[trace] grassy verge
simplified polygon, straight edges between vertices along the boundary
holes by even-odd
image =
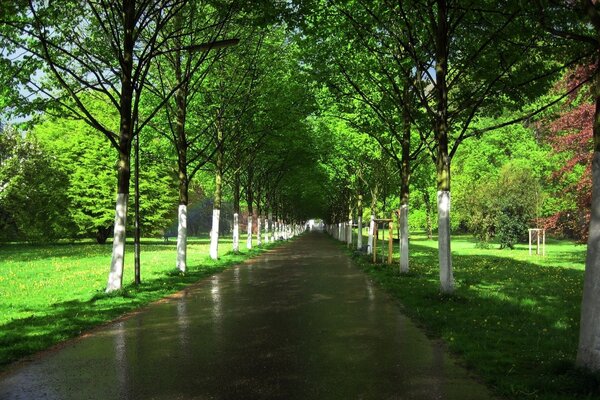
[[[548,247],[548,258],[530,257],[526,246],[520,246],[511,251],[500,251],[496,249],[477,249],[469,239],[460,237],[453,241],[453,266],[457,291],[451,296],[441,296],[439,290],[439,275],[436,242],[416,237],[411,241],[410,274],[400,275],[396,265],[370,264],[364,256],[358,259],[359,265],[400,302],[406,314],[423,326],[430,336],[442,338],[465,365],[475,371],[500,395],[512,399],[600,399],[600,378],[574,369],[579,327],[579,317],[583,277],[584,247],[565,242],[551,242]]]
[[[111,246],[88,243],[45,245],[31,245],[19,244],[3,245],[0,254],[0,368],[18,359],[80,334],[86,330],[116,318],[125,313],[180,290],[190,284],[262,252],[274,244],[248,251],[243,245],[240,254],[233,254],[231,239],[220,239],[221,258],[215,262],[208,257],[209,241],[208,237],[192,238],[188,244],[188,270],[184,275],[175,269],[176,245],[174,241],[165,244],[162,240],[146,240],[142,241],[141,268],[142,285],[138,286],[133,285],[133,247],[128,245],[123,289],[115,294],[104,294],[111,254]]]

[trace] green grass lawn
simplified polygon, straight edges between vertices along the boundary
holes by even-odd
[[[220,258],[217,262],[209,259],[209,237],[191,238],[188,243],[188,271],[183,275],[176,270],[176,244],[174,240],[165,243],[161,240],[143,240],[141,248],[141,273],[142,283],[139,287],[133,286],[133,245],[127,245],[124,281],[124,290],[108,295],[104,293],[109,269],[112,249],[111,244],[99,245],[91,242],[85,243],[40,245],[15,244],[3,245],[0,254],[0,367],[32,353],[79,334],[90,328],[111,320],[129,311],[170,294],[202,278],[259,253],[272,245],[248,251],[243,244],[238,255],[232,254],[232,240],[227,238],[220,239]]]
[[[557,240],[546,237],[546,255],[544,256],[535,254],[535,247],[532,248],[533,253],[530,257],[528,243],[521,244],[517,244],[514,249],[500,249],[498,243],[490,243],[488,248],[484,248],[478,247],[478,241],[470,235],[452,235],[451,249],[453,254],[468,255],[482,255],[493,256],[531,263],[542,266],[555,267],[563,267],[584,270],[585,256],[587,247],[569,240]],[[437,249],[437,237],[434,236],[432,240],[428,240],[425,234],[420,232],[410,234],[410,242],[419,245],[434,249]],[[387,245],[388,234],[386,230],[384,245],[384,255],[387,255]],[[381,254],[381,232],[378,244],[378,254]],[[363,245],[367,243],[366,229],[363,238]],[[357,234],[356,229],[353,238],[353,243],[356,244]],[[397,258],[398,244],[395,243],[394,251]],[[393,236],[397,240],[396,231]]]
[[[528,245],[519,245],[513,250],[500,250],[495,246],[488,249],[477,248],[471,237],[455,236],[452,242],[453,268],[456,285],[455,295],[440,296],[437,242],[418,235],[412,235],[410,245],[410,274],[399,275],[397,248],[393,266],[370,263],[362,256],[358,263],[400,302],[407,315],[423,326],[431,336],[442,338],[465,365],[475,371],[500,395],[512,399],[600,399],[600,379],[574,369],[579,327],[579,316],[582,291],[585,247],[566,241],[551,240],[547,245],[547,257],[529,256]]]

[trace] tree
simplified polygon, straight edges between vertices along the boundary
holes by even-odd
[[[3,15],[2,41],[10,43],[19,51],[23,51],[25,56],[11,61],[16,64],[25,65],[34,61],[42,62],[45,67],[43,80],[35,75],[24,77],[28,82],[32,92],[40,92],[49,100],[59,104],[106,136],[119,155],[112,261],[108,277],[107,292],[121,289],[125,251],[126,222],[130,177],[130,158],[133,140],[158,110],[152,110],[146,118],[140,118],[140,107],[141,96],[152,59],[161,52],[169,34],[165,29],[172,18],[179,13],[186,1],[180,0],[139,2],[134,0],[112,1],[98,3],[91,1],[78,2],[74,1],[65,2],[61,7],[52,7],[46,2],[38,3],[30,2],[29,7],[13,15]],[[118,130],[105,126],[83,101],[81,93],[94,93],[109,99],[119,116]]]
[[[555,171],[554,176],[556,189],[553,194],[554,202],[551,215],[544,220],[545,227],[552,229],[556,233],[584,242],[588,241],[592,187],[591,175],[593,139],[592,130],[594,114],[594,103],[589,83],[580,86],[581,82],[588,81],[594,67],[593,65],[581,65],[565,76],[554,90],[565,91],[573,87],[579,87],[558,109],[556,114],[546,117],[540,124],[539,129],[546,133],[548,140],[554,152],[560,159],[562,166]]]
[[[61,169],[67,178],[65,195],[71,200],[64,207],[65,212],[76,225],[78,237],[95,237],[99,243],[105,243],[112,232],[113,215],[111,198],[114,193],[114,182],[116,175],[117,156],[108,143],[107,139],[99,135],[85,122],[68,118],[48,115],[33,123],[32,133],[46,151],[58,160]],[[140,222],[143,229],[149,234],[156,234],[162,230],[171,217],[172,207],[169,199],[173,194],[172,186],[173,174],[164,165],[164,155],[168,149],[155,137],[143,135],[141,158],[143,180],[140,185],[142,217]],[[108,102],[95,99],[86,99],[89,108],[103,117],[103,122],[107,124],[117,124],[119,119]]]
[[[512,198],[506,205],[512,208],[510,201],[516,200],[502,183],[503,174],[516,174],[522,178],[523,186],[518,179],[508,181],[516,191],[517,186],[524,188],[522,194],[527,196],[515,202],[514,206],[525,205],[526,214],[530,216],[522,221],[528,224],[537,223],[536,218],[541,217],[545,207],[544,202],[550,189],[547,184],[544,188],[539,182],[547,182],[556,159],[550,156],[549,146],[545,145],[532,127],[521,124],[516,124],[492,131],[478,138],[473,138],[463,144],[461,150],[453,159],[455,209],[452,224],[454,229],[473,232],[484,246],[499,233],[503,226],[499,224],[498,217],[501,203],[507,201],[504,196]],[[506,120],[508,116],[496,118],[497,121]],[[483,121],[484,126],[491,122]]]
[[[591,82],[591,94],[594,105],[594,114],[592,122],[593,153],[591,171],[592,190],[589,231],[582,303],[579,342],[576,362],[578,366],[595,371],[600,370],[600,292],[596,289],[600,283],[600,82],[598,78],[600,54],[600,7],[594,0],[566,1],[544,1],[540,0],[536,2],[540,23],[546,30],[555,36],[557,41],[563,41],[572,47],[569,49],[589,58],[580,64],[593,66],[587,79],[582,80]]]
[[[239,48],[235,49],[236,59],[223,60],[218,69],[212,70],[205,91],[202,115],[208,120],[214,121],[208,128],[214,148],[214,156],[212,161],[215,175],[215,186],[213,202],[213,214],[211,236],[210,255],[212,259],[218,259],[218,243],[220,231],[221,206],[223,199],[223,180],[228,168],[226,157],[230,154],[231,146],[244,142],[240,137],[243,132],[239,128],[239,124],[244,115],[249,111],[251,99],[255,94],[257,77],[255,67],[256,59],[262,50],[263,36],[254,37],[248,33],[246,39]]]
[[[171,21],[176,30],[185,32],[172,38],[168,42],[173,51],[166,52],[155,60],[155,70],[151,71],[150,80],[154,82],[151,92],[156,97],[155,102],[159,104],[164,103],[164,118],[159,118],[151,124],[159,133],[170,140],[177,156],[176,160],[179,192],[177,243],[177,254],[176,267],[184,273],[187,267],[187,218],[189,198],[189,187],[198,171],[212,159],[216,149],[207,133],[211,120],[205,121],[188,115],[188,109],[193,108],[205,84],[205,78],[220,55],[216,50],[217,40],[231,19],[234,11],[230,7],[223,10],[203,1],[192,1]],[[236,44],[234,40],[218,41],[218,47]],[[203,52],[193,51],[200,43],[206,44]],[[206,30],[207,26],[213,26],[218,28]]]
[[[61,168],[66,177],[65,195],[69,198],[69,204],[64,208],[77,227],[77,236],[90,237],[95,237],[98,243],[104,244],[112,233],[114,218],[113,204],[114,184],[116,176],[115,166],[117,158],[106,139],[99,135],[88,125],[84,122],[67,118],[48,117],[35,124],[32,132],[47,150],[60,161]],[[113,116],[115,123],[118,119],[106,104],[96,100],[96,107],[103,108],[106,112],[105,116],[108,121]]]
[[[73,225],[65,210],[69,207],[70,200],[66,194],[67,176],[60,166],[59,161],[40,146],[35,139],[11,127],[4,127],[0,135],[0,240],[6,241],[21,240],[36,242],[54,240],[72,235]]]
[[[483,246],[496,236],[501,248],[513,248],[516,243],[525,239],[531,222],[535,220],[541,188],[538,180],[528,164],[524,162],[512,161],[502,166],[497,176],[491,176],[470,187],[470,192],[464,201],[464,205],[470,210],[470,214],[466,221],[469,228],[476,236]]]

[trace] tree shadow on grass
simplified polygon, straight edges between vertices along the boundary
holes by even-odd
[[[560,264],[571,264],[578,265],[582,267],[585,265],[585,262],[587,250],[587,246],[581,246],[574,251],[573,250],[567,251],[559,251],[553,250],[553,255],[555,255],[555,258],[560,259]]]
[[[501,394],[511,398],[564,399],[600,398],[599,377],[577,370],[573,365],[577,346],[583,271],[567,268],[547,267],[497,256],[453,255],[453,267],[456,286],[455,294],[448,296],[441,295],[439,289],[438,249],[411,243],[411,273],[400,275],[395,267],[367,264],[362,264],[367,271],[401,302],[406,313],[425,327],[431,336],[444,338],[451,350],[459,354],[468,367],[472,367]]]

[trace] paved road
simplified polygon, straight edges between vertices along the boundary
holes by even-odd
[[[0,399],[170,399],[461,399],[489,399],[487,390],[467,376],[466,372],[454,365],[440,346],[431,343],[398,309],[397,305],[369,281],[364,274],[356,269],[337,243],[321,234],[311,233],[254,260],[216,275],[181,293],[179,297],[152,305],[146,310],[71,342],[59,351],[51,351],[0,376]]]

